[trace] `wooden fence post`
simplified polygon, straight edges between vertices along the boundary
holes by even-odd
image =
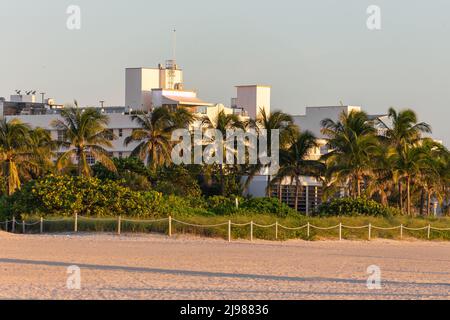
[[[119,236],[121,233],[121,217],[119,214],[118,218],[117,233]]]
[[[342,223],[340,223],[339,226],[339,239],[341,242],[342,238]]]
[[[310,222],[308,222],[307,225],[307,237],[309,240],[310,236]]]
[[[15,218],[13,215],[12,222],[12,233],[15,233],[15,227],[16,223]]]
[[[431,226],[429,223],[428,228],[428,234],[427,235],[429,240],[431,237]]]
[[[43,231],[43,217],[41,217],[40,220],[40,232],[42,235]]]
[[[372,229],[371,231],[372,227],[370,222],[369,224],[369,228],[368,237],[369,242],[371,239],[371,233]]]
[[[278,239],[278,221],[276,221],[275,226],[275,237],[277,241]]]
[[[22,232],[24,235],[26,230],[24,229],[26,228],[25,225],[25,220],[22,220]]]
[[[78,232],[78,214],[79,213],[75,212],[75,216],[74,227],[74,232]]]
[[[231,242],[231,220],[229,220],[228,223],[228,242]]]
[[[403,224],[401,224],[400,229],[400,239],[403,239]]]
[[[169,227],[168,234],[170,238],[172,235],[172,218],[173,217],[169,216],[169,221],[168,219],[169,223]]]
[[[253,221],[251,221],[250,226],[250,239],[252,243],[253,241]]]

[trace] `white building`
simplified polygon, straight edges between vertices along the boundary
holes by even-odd
[[[334,121],[338,121],[342,113],[348,114],[353,111],[362,111],[361,106],[326,106],[322,107],[306,107],[306,114],[293,116],[294,123],[299,126],[301,131],[311,131],[317,138],[318,147],[311,150],[309,155],[310,159],[317,160],[329,152],[327,145],[327,137],[322,134],[321,129],[321,121],[328,118]],[[310,213],[320,205],[323,191],[323,186],[322,181],[313,177],[302,176],[300,179],[299,199],[298,200],[299,211],[303,212]],[[280,197],[279,191],[281,191],[281,200],[294,208],[295,200],[295,180],[289,179],[284,179],[281,183],[281,188],[274,186],[271,189],[271,196],[276,197]],[[255,177],[249,186],[247,193],[256,197],[265,197],[268,183],[268,177],[264,175],[260,175]],[[372,119],[379,118],[385,120],[386,115],[368,115]]]
[[[196,91],[184,90],[183,79],[183,72],[173,60],[168,60],[165,66],[160,65],[156,68],[126,68],[125,73],[125,106],[113,107],[102,107],[101,111],[110,117],[108,127],[118,138],[112,141],[113,148],[107,149],[113,157],[128,157],[137,144],[124,145],[125,138],[131,134],[132,130],[138,127],[137,123],[133,121],[130,115],[131,111],[140,111],[149,112],[156,107],[166,106],[171,108],[184,107],[201,118],[206,116],[213,120],[221,110],[228,114],[232,113],[240,115],[244,120],[248,119],[246,110],[236,107],[232,108],[219,104],[208,103],[198,98]],[[63,106],[55,103],[53,99],[47,99],[40,103],[36,101],[36,95],[30,93],[25,95],[18,93],[11,96],[9,101],[0,97],[0,114],[8,119],[18,118],[32,127],[40,127],[50,131],[53,139],[58,140],[62,134],[51,125],[55,119],[60,119],[60,112]],[[258,100],[252,101],[251,97],[240,94],[238,88],[238,96],[251,103],[255,111]],[[203,123],[199,121],[192,126],[199,126]],[[95,163],[95,159],[90,159],[91,163]]]
[[[134,110],[150,111],[154,107],[152,100],[153,96],[151,91],[155,89],[168,90],[172,90],[183,91],[183,72],[173,60],[168,60],[165,66],[159,65],[158,68],[126,68],[125,89],[125,106]]]
[[[207,117],[213,121],[222,110],[227,114],[236,114],[246,120],[250,118],[255,119],[260,116],[261,110],[265,110],[268,115],[271,111],[271,87],[261,85],[253,85],[237,86],[237,96],[233,99],[230,107],[219,104],[208,103],[199,98],[196,91],[184,90],[183,79],[183,72],[174,61],[170,60],[164,66],[160,65],[156,68],[127,68],[125,72],[125,106],[119,107],[105,107],[100,110],[108,115],[110,121],[108,127],[118,138],[112,141],[113,147],[108,150],[113,157],[128,157],[136,146],[136,142],[125,147],[124,141],[137,126],[130,115],[130,111],[140,111],[149,112],[156,107],[167,106],[171,108],[183,107],[200,117]],[[18,118],[34,127],[41,127],[50,131],[54,140],[62,139],[62,132],[58,132],[51,124],[56,119],[60,118],[61,105],[56,105],[52,98],[38,103],[34,94],[23,95],[19,93],[12,96],[9,102],[0,97],[0,113],[7,118]],[[307,107],[304,115],[293,116],[294,121],[302,131],[311,131],[318,139],[319,146],[310,152],[311,159],[318,159],[329,151],[326,145],[327,141],[321,132],[321,121],[326,118],[337,121],[342,113],[349,113],[353,111],[362,111],[360,106],[328,106],[324,107]],[[319,205],[322,193],[322,183],[313,177],[302,177],[300,181],[299,210],[305,212],[310,212]],[[248,194],[258,197],[265,197],[268,179],[267,175],[259,175],[254,178],[248,189]],[[281,200],[294,207],[295,195],[295,181],[287,179],[281,183]],[[271,195],[279,198],[278,187],[273,187]],[[202,121],[197,121],[193,127],[202,125]],[[92,164],[96,159],[89,159]],[[384,116],[371,116],[378,118]]]
[[[261,114],[261,110],[265,110],[266,114],[270,114],[271,106],[271,86],[255,85],[242,85],[240,86],[236,86],[237,90],[237,97],[232,99],[232,108],[237,108],[242,109],[247,111],[249,117],[253,119],[257,119]]]
[[[113,131],[117,138],[111,141],[113,147],[105,149],[112,155],[110,156],[121,158],[130,156],[131,152],[137,145],[137,143],[133,143],[127,146],[124,143],[125,138],[130,135],[133,129],[138,127],[136,122],[132,121],[131,116],[121,113],[107,113],[109,118],[109,123],[108,128]],[[50,131],[52,139],[57,140],[62,140],[63,136],[63,132],[57,130],[51,125],[54,120],[61,119],[59,113],[54,113],[38,115],[5,116],[7,119],[18,118],[23,122],[32,126],[33,128],[40,127]],[[91,158],[89,160],[90,164],[95,164],[95,159]],[[64,150],[60,150],[61,153]]]

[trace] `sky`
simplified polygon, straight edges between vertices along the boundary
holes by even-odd
[[[383,114],[390,106],[398,109],[413,108],[418,114],[419,120],[428,122],[433,128],[433,136],[450,147],[450,1],[446,0],[271,0],[173,0],[169,1],[137,0],[0,0],[0,96],[8,97],[17,89],[45,92],[59,102],[67,103],[77,99],[81,105],[98,105],[100,100],[105,100],[107,105],[124,105],[125,67],[154,67],[172,57],[172,29],[177,29],[176,60],[184,70],[185,88],[198,90],[199,97],[210,102],[229,104],[230,98],[235,96],[235,85],[248,84],[272,85],[272,108],[295,114],[304,114],[306,106],[340,105],[358,105],[371,114]],[[70,5],[77,5],[81,10],[81,29],[69,30],[66,25],[69,15],[65,12]],[[369,30],[366,24],[369,15],[366,8],[376,4],[381,10],[381,30]]]

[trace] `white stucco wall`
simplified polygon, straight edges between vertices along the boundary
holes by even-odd
[[[348,113],[353,110],[360,111],[362,107],[354,106],[327,106],[325,107],[307,107],[305,115],[293,116],[295,124],[299,126],[302,131],[306,130],[310,131],[318,138],[326,138],[321,132],[321,121],[327,118],[329,118],[337,122],[342,112]]]
[[[152,89],[159,88],[160,84],[159,69],[143,68],[126,68],[125,102],[125,106],[130,107],[134,110],[149,110],[151,106],[152,100],[151,102],[152,97],[151,93]]]
[[[125,138],[130,135],[133,129],[138,127],[137,123],[132,120],[131,116],[120,114],[108,114],[109,120],[108,128],[113,130],[118,139],[112,141],[113,148],[106,148],[107,151],[114,152],[114,156],[118,156],[120,151],[125,156],[129,155],[133,149],[137,146],[137,143],[133,143],[127,146],[124,145]],[[51,131],[52,138],[55,140],[59,137],[57,131],[52,125],[52,121],[56,119],[61,119],[60,115],[23,115],[19,116],[8,116],[7,119],[18,118],[23,122],[29,124],[33,128],[40,127]],[[119,130],[122,129],[122,137],[119,137]]]
[[[265,109],[267,113],[270,113],[271,103],[271,88],[267,86],[251,85],[249,86],[237,86],[237,96],[236,103],[239,108],[243,108],[247,111],[249,116],[254,119],[258,116],[261,108]]]

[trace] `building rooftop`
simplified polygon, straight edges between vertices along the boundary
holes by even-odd
[[[209,106],[213,105],[213,104],[205,102],[200,99],[196,97],[184,97],[169,95],[163,95],[164,100],[162,104],[173,105],[179,105],[200,106]]]

